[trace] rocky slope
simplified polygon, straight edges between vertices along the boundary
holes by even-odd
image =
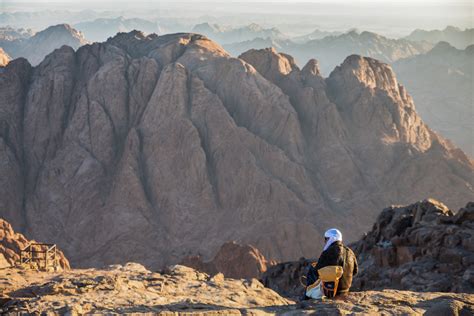
[[[391,207],[384,210],[379,216],[372,230],[362,239],[352,246],[359,258],[361,272],[354,283],[354,288],[365,289],[396,288],[417,291],[463,292],[474,293],[474,202],[470,202],[466,207],[461,209],[455,214],[443,204],[433,200],[427,200],[404,207]]]
[[[454,149],[425,125],[416,113],[412,99],[398,82],[390,66],[369,58],[352,55],[326,79],[320,76],[316,60],[311,60],[301,71],[290,57],[271,50],[252,51],[238,59],[232,58],[217,44],[202,36],[194,34],[151,35],[133,32],[119,34],[106,42],[83,46],[77,50],[64,46],[49,55],[34,69],[24,58],[11,61],[0,75],[0,162],[0,215],[35,239],[58,243],[75,266],[90,266],[137,261],[154,268],[177,262],[187,255],[200,254],[207,262],[227,240],[255,245],[267,259],[288,260],[302,256],[312,257],[322,249],[317,241],[327,227],[339,226],[347,240],[356,240],[381,208],[394,203],[404,203],[430,196],[443,200],[454,209],[470,199],[474,192],[474,166],[460,150]]]
[[[258,278],[266,271],[268,266],[271,266],[275,262],[268,262],[258,249],[250,245],[241,245],[235,242],[228,242],[223,244],[212,260],[205,262],[200,255],[190,256],[183,259],[180,264],[187,266],[206,273],[212,275],[219,273],[223,273],[226,277],[235,278]]]
[[[313,315],[317,313],[323,315],[379,315],[471,315],[474,311],[474,295],[470,294],[425,293],[387,290],[352,293],[343,300],[324,300],[299,303],[283,298],[273,291],[266,288],[256,279],[246,280],[225,279],[221,274],[212,277],[183,266],[175,266],[166,271],[158,272],[150,272],[140,265],[131,263],[123,266],[117,265],[101,270],[73,270],[66,273],[37,273],[12,269],[5,270],[0,279],[0,313],[7,315],[45,313],[49,315],[112,314],[151,313],[161,315]]]
[[[87,43],[87,42],[81,33],[66,24],[58,24],[60,25],[51,26],[42,31],[41,31],[30,37],[14,38],[16,39],[2,38],[0,40],[0,45],[11,58],[15,59],[21,57],[27,58],[32,65],[37,65],[50,53],[55,49],[65,45],[67,45],[75,49]]]
[[[412,96],[417,106],[417,110],[425,122],[435,130],[452,141],[472,157],[474,157],[474,144],[473,140],[474,128],[472,124],[474,97],[472,91],[474,79],[474,44],[463,50],[457,49],[445,42],[440,42],[432,50],[427,53],[400,60],[392,64],[399,80],[405,85]]]
[[[20,251],[28,246],[28,244],[36,241],[27,239],[21,234],[15,232],[10,224],[6,221],[0,218],[0,269],[8,267],[17,265],[20,260]],[[69,269],[70,267],[69,262],[61,251],[58,251],[58,260],[59,266],[63,269]]]
[[[74,25],[74,28],[82,32],[89,41],[104,41],[113,36],[119,32],[129,32],[133,30],[140,30],[146,33],[161,33],[157,23],[143,19],[137,18],[130,18],[128,19],[121,16],[116,18],[101,18],[90,21],[81,22]]]
[[[359,264],[359,273],[354,279],[351,290],[377,290],[390,288],[420,292],[455,292],[474,293],[474,272],[473,268],[474,252],[474,203],[470,202],[467,206],[454,213],[443,204],[434,200],[426,200],[403,207],[391,207],[384,209],[377,219],[371,231],[356,243],[349,245],[356,253]],[[280,263],[269,268],[261,278],[264,285],[287,297],[299,297],[303,294],[299,276],[305,275],[310,263],[318,260],[301,258],[299,261]]]
[[[467,28],[463,30],[459,28],[451,26],[447,26],[444,30],[424,30],[418,29],[412,32],[406,39],[413,41],[424,41],[436,44],[443,41],[449,43],[453,46],[459,49],[464,49],[468,46],[474,44],[474,28]]]

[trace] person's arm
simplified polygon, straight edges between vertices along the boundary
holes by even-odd
[[[333,248],[329,248],[328,250],[322,252],[317,264],[316,269],[315,267],[316,271],[317,271],[322,268],[328,266],[333,265],[335,264],[334,260]]]
[[[319,277],[317,271],[313,265],[310,265],[307,273],[306,284],[309,285],[310,285],[317,281]]]

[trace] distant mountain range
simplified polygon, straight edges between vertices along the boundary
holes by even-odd
[[[354,30],[335,36],[328,36],[321,39],[313,40],[303,43],[296,43],[291,40],[269,39],[271,38],[263,39],[259,38],[249,41],[224,45],[224,46],[232,55],[237,56],[241,53],[251,48],[275,47],[281,51],[292,55],[300,66],[304,65],[308,60],[314,58],[320,61],[321,71],[324,75],[328,75],[332,69],[343,61],[348,56],[352,54],[357,54],[372,57],[385,62],[392,62],[400,59],[427,52],[433,47],[433,44],[426,42],[414,42],[403,39],[391,39],[368,31],[360,32]]]
[[[27,58],[32,65],[36,65],[43,60],[45,56],[52,52],[53,50],[62,46],[67,45],[75,49],[87,43],[87,41],[82,34],[67,24],[60,24],[58,25],[52,26],[31,36],[27,34],[19,32],[4,32],[5,36],[0,38],[0,47],[13,59],[21,57]]]
[[[447,26],[444,30],[429,30],[431,31],[417,29],[404,39],[415,41],[426,41],[435,44],[439,42],[444,41],[449,43],[456,48],[463,49],[470,45],[474,44],[474,28],[471,28],[463,30],[459,28],[451,26]]]
[[[266,29],[257,24],[253,23],[246,26],[234,28],[232,27],[225,27],[220,25],[207,23],[203,23],[195,26],[192,30],[192,32],[201,34],[206,36],[212,40],[216,41],[222,45],[231,43],[235,43],[253,40],[257,38],[283,39],[287,37],[276,28],[270,28]]]
[[[337,36],[343,34],[343,32],[339,32],[335,31],[334,32],[328,31],[322,31],[317,29],[312,32],[308,34],[301,36],[293,37],[291,38],[293,42],[300,43],[305,43],[309,41],[316,40],[324,38],[328,36]]]
[[[414,99],[417,109],[421,116],[432,128],[453,141],[472,157],[474,157],[474,129],[473,125],[474,111],[474,96],[473,92],[474,72],[474,45],[470,45],[464,50],[459,50],[445,42],[440,42],[429,52],[400,60],[393,63],[393,67],[399,79],[407,88]]]
[[[83,22],[74,25],[74,28],[82,32],[87,39],[91,41],[105,41],[107,38],[112,37],[119,32],[129,32],[133,30],[139,30],[148,34],[151,33],[161,33],[157,23],[138,18],[127,19],[123,17],[118,17],[116,18],[102,18],[91,21]]]
[[[0,40],[13,41],[13,40],[22,39],[26,39],[34,35],[34,31],[30,29],[18,28],[18,29],[8,26],[4,27],[0,27]]]

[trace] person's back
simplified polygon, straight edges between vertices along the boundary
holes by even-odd
[[[357,274],[358,268],[357,260],[355,255],[351,249],[343,245],[342,240],[342,235],[337,229],[329,229],[325,235],[326,243],[323,251],[315,267],[310,267],[307,278],[309,284],[314,283],[319,278],[318,274],[318,270],[327,266],[339,266],[343,267],[343,274],[339,281],[338,287],[335,296],[347,294],[351,286],[353,276]]]

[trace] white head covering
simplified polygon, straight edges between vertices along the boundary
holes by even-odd
[[[329,238],[326,243],[323,250],[324,251],[328,249],[330,245],[336,241],[342,241],[342,233],[337,229],[334,228],[327,230],[324,235],[325,237]]]

